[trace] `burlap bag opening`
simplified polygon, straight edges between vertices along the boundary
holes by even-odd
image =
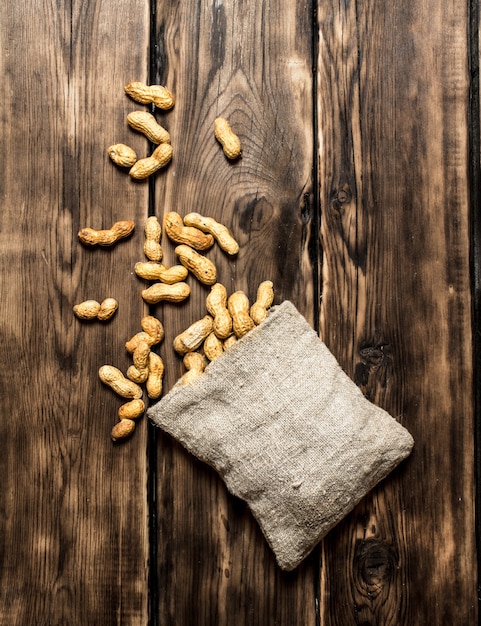
[[[292,303],[286,301],[272,309],[267,319],[209,365],[204,373],[188,385],[175,387],[147,412],[152,421],[183,444],[191,453],[217,470],[231,493],[245,500],[258,522],[282,570],[292,570],[308,555],[316,544],[382,479],[411,452],[413,441],[411,435],[388,413],[366,400],[359,389],[342,370],[334,357]]]

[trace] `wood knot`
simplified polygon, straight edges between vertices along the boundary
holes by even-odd
[[[381,344],[377,345],[372,345],[361,348],[359,350],[360,361],[356,365],[354,377],[355,383],[359,386],[365,386],[369,383],[369,375],[384,366],[385,370],[392,361],[390,350],[390,346],[387,344]],[[383,387],[385,384],[384,380]]]
[[[312,217],[312,205],[309,193],[303,193],[303,201],[301,207],[301,220],[304,225],[308,224]]]
[[[351,191],[349,187],[344,187],[334,191],[332,195],[332,199],[335,210],[341,210],[345,204],[349,203],[352,199],[352,195]]]
[[[369,588],[369,593],[375,595],[385,586],[390,584],[397,566],[398,559],[394,549],[392,546],[376,539],[370,539],[368,540],[359,540],[356,545],[354,560],[354,565],[360,580],[363,584]]]
[[[363,362],[370,367],[379,367],[386,358],[388,358],[386,351],[387,345],[382,344],[378,346],[368,346],[360,349],[359,353]]]

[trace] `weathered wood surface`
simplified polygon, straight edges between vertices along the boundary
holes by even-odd
[[[399,4],[320,3],[319,98],[320,189],[322,218],[323,284],[321,333],[348,373],[374,402],[386,408],[410,430],[416,442],[412,456],[362,502],[322,545],[321,624],[476,624],[476,550],[474,540],[474,474],[469,233],[467,19],[466,5],[410,1]]]
[[[4,158],[0,177],[1,321],[0,396],[3,402],[0,504],[0,624],[264,625],[271,624],[374,625],[475,624],[477,615],[474,497],[474,422],[469,245],[468,9],[463,5],[410,0],[402,4],[357,3],[195,2],[166,2],[34,3],[21,0],[0,8],[0,34],[3,86],[1,147]],[[276,302],[291,299],[319,331],[346,371],[372,400],[394,414],[413,434],[417,444],[411,457],[360,503],[293,574],[281,572],[245,504],[229,495],[217,475],[143,420],[127,443],[113,446],[109,436],[121,400],[97,380],[98,366],[110,362],[125,371],[130,362],[123,343],[136,332],[145,311],[133,267],[142,258],[143,224],[150,213],[161,219],[166,210],[207,213],[227,224],[240,240],[241,252],[234,260],[215,248],[208,252],[228,290],[245,289],[253,298],[258,283],[269,277],[276,285]],[[106,159],[106,146],[123,140],[143,155],[149,151],[146,140],[126,126],[126,113],[141,108],[122,93],[127,80],[150,80],[167,84],[177,96],[174,110],[156,115],[171,133],[175,159],[152,183],[134,183]],[[183,371],[171,346],[174,335],[202,315],[207,288],[189,278],[193,294],[184,304],[150,307],[165,325],[166,337],[159,350],[166,363],[165,392]],[[85,249],[75,235],[81,226],[107,227],[118,219],[134,219],[136,234],[111,250]],[[100,298],[116,296],[121,306],[110,324],[81,323],[72,316],[72,305],[88,297]],[[229,116],[245,148],[238,163],[227,162],[212,134],[216,115]],[[166,265],[175,262],[174,246],[163,240]]]
[[[178,96],[174,111],[165,116],[176,155],[166,176],[157,178],[155,209],[158,215],[174,209],[183,215],[193,211],[212,216],[229,227],[240,243],[240,253],[232,260],[216,246],[206,254],[217,266],[219,281],[225,284],[229,293],[242,289],[254,300],[259,282],[268,278],[274,282],[277,302],[291,298],[312,322],[314,290],[309,248],[312,218],[312,181],[313,135],[310,7],[267,0],[258,3],[200,2],[182,5],[176,2],[158,2],[155,40],[164,53],[153,81],[169,85]],[[159,527],[158,566],[159,624],[236,624],[301,623],[307,626],[315,623],[314,563],[310,562],[291,575],[281,574],[258,527],[246,507],[228,495],[219,478],[166,437],[159,435],[158,505]],[[206,314],[205,298],[211,289],[189,279],[193,291],[185,307],[159,306],[166,329],[166,341],[161,353],[176,366],[166,373],[166,391],[182,373],[181,359],[173,354],[170,344],[175,335]],[[228,118],[241,139],[244,155],[235,163],[228,162],[213,135],[213,123],[219,114]]]
[[[125,370],[128,360],[123,343],[138,329],[144,307],[136,294],[140,286],[132,270],[132,260],[142,246],[142,231],[110,250],[83,248],[76,237],[80,227],[107,228],[118,219],[131,219],[140,224],[147,212],[146,186],[129,185],[125,174],[116,170],[105,155],[107,146],[126,137],[125,117],[130,106],[122,87],[132,76],[147,78],[144,54],[134,54],[124,42],[137,41],[140,49],[147,47],[149,23],[147,5],[138,7],[133,20],[130,1],[112,3],[4,3],[0,10],[2,82],[1,187],[0,235],[2,356],[0,360],[2,411],[1,429],[0,546],[0,624],[16,626],[62,624],[146,624],[148,619],[147,588],[148,538],[146,485],[146,422],[141,424],[130,446],[114,446],[109,438],[121,400],[98,380],[97,369],[106,362]],[[83,323],[74,318],[71,306],[87,298],[102,299],[108,295],[119,299],[119,310],[109,324]],[[128,137],[139,151],[147,148],[141,137]]]

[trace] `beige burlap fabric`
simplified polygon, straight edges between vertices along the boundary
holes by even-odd
[[[403,459],[409,455],[413,445],[413,438],[394,418],[365,399],[359,389],[342,370],[334,357],[291,302],[287,301],[272,309],[267,319],[208,366],[204,374],[188,385],[176,387],[147,412],[154,423],[169,433],[198,458],[214,467],[224,480],[229,491],[246,501],[258,522],[282,569],[292,570],[306,557],[317,543],[382,479]]]

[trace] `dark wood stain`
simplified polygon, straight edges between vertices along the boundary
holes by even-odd
[[[158,2],[49,3],[20,0],[0,8],[0,39],[2,64],[0,210],[1,441],[0,470],[0,626],[48,625],[251,626],[413,626],[478,623],[475,499],[475,452],[479,463],[479,329],[479,162],[478,7],[476,2],[462,4],[409,0],[402,3],[221,0],[188,3]],[[235,260],[215,248],[208,252],[228,290],[244,289],[252,299],[261,280],[274,281],[277,303],[289,298],[296,304],[367,397],[401,421],[416,438],[413,454],[364,498],[293,573],[282,573],[246,504],[230,495],[217,474],[143,419],[128,443],[113,445],[109,437],[121,400],[98,381],[98,368],[108,362],[125,371],[131,362],[124,348],[148,310],[163,321],[167,335],[159,350],[167,365],[165,393],[183,372],[172,338],[205,312],[198,308],[210,289],[189,278],[192,296],[181,305],[143,306],[133,266],[143,258],[143,225],[148,215],[170,211],[208,213],[231,228],[242,246]],[[167,84],[177,96],[173,111],[154,113],[171,134],[174,156],[171,164],[148,183],[135,183],[107,159],[106,147],[124,141],[145,157],[153,147],[125,124],[128,112],[141,107],[125,96],[123,86],[132,79]],[[76,238],[81,226],[105,228],[120,219],[134,219],[135,233],[112,249],[85,249]],[[78,322],[71,309],[77,301],[117,297],[120,310],[108,324]],[[212,135],[216,116],[227,116],[243,141],[242,159],[228,163]],[[166,265],[175,263],[174,246],[163,240]]]
[[[324,277],[321,332],[341,363],[372,401],[386,408],[409,428],[417,441],[412,456],[362,503],[325,541],[321,597],[330,598],[321,608],[321,624],[373,624],[476,623],[476,603],[465,600],[474,590],[476,565],[473,530],[466,533],[466,519],[473,519],[473,422],[468,233],[469,204],[466,162],[460,155],[467,146],[467,82],[454,70],[464,66],[466,12],[461,6],[447,25],[443,7],[407,2],[398,8],[327,5],[321,9],[320,18],[330,16],[329,26],[320,29],[328,44],[320,46],[320,82],[329,86],[321,96],[321,108],[330,114],[320,125],[327,162],[321,165],[321,206],[325,207],[322,229]],[[437,60],[425,82],[422,75],[435,50]],[[361,532],[356,512],[362,509],[369,522]],[[391,24],[394,36],[385,38],[386,24]],[[452,595],[452,582],[464,600]],[[455,580],[448,582],[442,572],[448,571]],[[460,522],[464,530],[460,535],[455,530]],[[466,483],[465,467],[469,466],[470,477]],[[457,456],[464,458],[461,470]]]

